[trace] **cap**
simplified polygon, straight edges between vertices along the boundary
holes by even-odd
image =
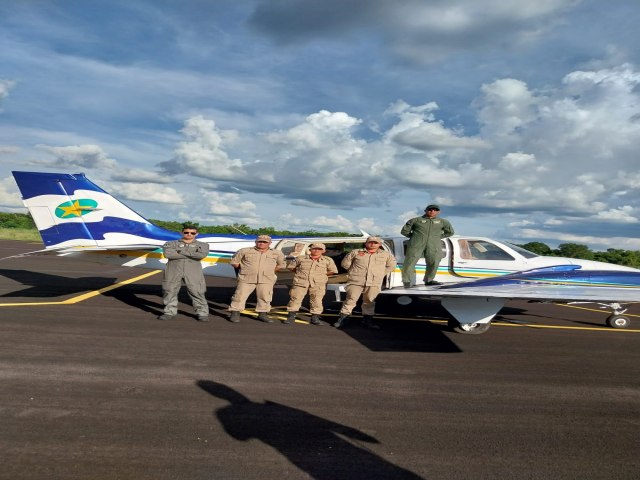
[[[259,240],[271,242],[272,239],[271,238],[269,235],[259,235],[256,239],[256,241],[260,241]]]
[[[424,209],[427,210],[431,210],[429,209],[440,211],[440,209],[439,205],[435,204],[430,204]]]
[[[375,242],[381,244],[382,244],[382,241],[380,237],[375,236],[371,236],[367,238],[366,243],[371,242]]]
[[[324,250],[326,250],[326,248],[324,244],[322,243],[314,243],[309,246],[309,249],[318,248]]]

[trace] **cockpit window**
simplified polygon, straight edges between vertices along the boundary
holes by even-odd
[[[505,242],[508,246],[520,254],[524,257],[528,259],[537,257],[540,256],[536,254],[516,245],[509,242]]]
[[[460,251],[460,255],[462,259],[473,260],[503,260],[511,261],[515,260],[514,257],[497,245],[483,240],[477,240],[459,239],[458,243]]]

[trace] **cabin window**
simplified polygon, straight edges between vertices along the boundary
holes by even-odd
[[[516,260],[513,256],[495,244],[482,240],[472,240],[460,239],[458,242],[461,258],[467,260],[485,260],[494,261],[498,260],[505,261],[512,261]]]

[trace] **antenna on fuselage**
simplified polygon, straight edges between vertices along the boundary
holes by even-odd
[[[248,234],[242,231],[233,225],[230,225],[231,228],[239,232],[244,235],[248,235]]]

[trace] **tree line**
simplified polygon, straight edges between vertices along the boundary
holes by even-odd
[[[586,245],[574,243],[564,243],[559,245],[557,249],[553,249],[544,243],[540,242],[530,242],[519,246],[540,255],[565,257],[605,262],[614,264],[640,268],[640,251],[627,250],[610,248],[605,251],[593,251]]]
[[[540,255],[555,256],[600,261],[614,264],[640,268],[640,251],[636,251],[610,248],[605,251],[593,251],[586,245],[574,243],[562,243],[554,250],[543,242],[529,242],[518,246]],[[332,237],[349,236],[360,236],[356,234],[345,232],[319,232],[314,230],[300,231],[277,230],[272,227],[253,228],[243,224],[238,224],[211,226],[203,226],[193,222],[202,234],[238,234],[257,235],[264,234],[278,236]],[[13,229],[11,228],[35,230],[36,228],[32,218],[29,214],[13,213],[6,213],[0,212],[0,228]],[[181,231],[185,223],[181,222],[152,219],[151,222],[163,228],[173,231]]]

